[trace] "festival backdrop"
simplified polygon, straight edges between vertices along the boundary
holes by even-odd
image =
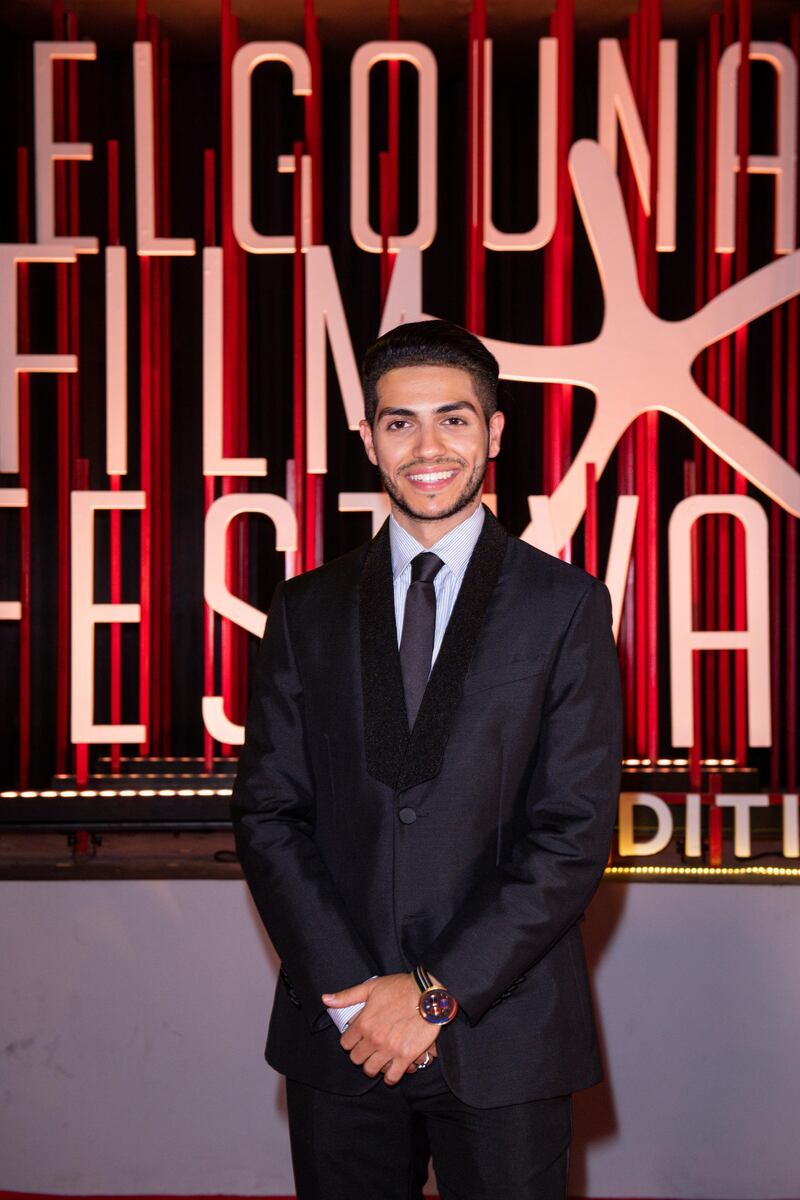
[[[0,359],[2,802],[18,822],[43,798],[56,817],[96,798],[111,817],[123,799],[226,797],[243,732],[251,667],[275,583],[355,547],[381,526],[388,505],[355,431],[363,409],[357,361],[380,330],[427,315],[453,318],[482,336],[499,359],[507,424],[502,454],[486,478],[486,500],[511,532],[604,578],[612,595],[626,710],[625,773],[612,871],[793,878],[798,870],[798,318],[797,183],[799,14],[789,5],[729,1],[687,30],[659,0],[643,0],[627,19],[582,25],[569,0],[493,23],[484,0],[429,27],[419,11],[369,9],[369,41],[313,0],[241,25],[229,0],[222,0],[214,58],[174,39],[142,0],[105,40],[58,0],[51,11],[10,9],[1,46]]]

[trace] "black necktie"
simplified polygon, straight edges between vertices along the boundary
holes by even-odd
[[[413,728],[430,673],[435,631],[436,601],[433,580],[444,562],[433,552],[422,552],[413,559],[411,579],[406,595],[400,650],[400,659],[409,728]]]

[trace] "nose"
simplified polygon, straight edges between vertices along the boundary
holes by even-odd
[[[441,430],[438,423],[435,419],[419,421],[414,445],[415,456],[421,459],[435,459],[444,453],[446,448],[442,436]]]

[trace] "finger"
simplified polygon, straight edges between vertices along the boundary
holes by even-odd
[[[362,1066],[370,1057],[374,1052],[374,1047],[362,1038],[350,1052],[350,1059],[355,1065]]]
[[[349,1029],[340,1037],[340,1046],[345,1050],[349,1052],[361,1039],[361,1035],[357,1030]]]
[[[384,1075],[384,1083],[389,1086],[394,1086],[400,1081],[410,1065],[409,1060],[403,1059],[392,1061]]]
[[[338,992],[321,994],[321,998],[326,1007],[333,1008],[345,1007],[356,1003],[365,1002],[369,997],[372,988],[363,983]]]
[[[363,1063],[362,1068],[365,1074],[371,1078],[375,1078],[378,1074],[388,1071],[392,1066],[392,1059],[387,1060],[383,1060],[383,1054],[379,1053],[374,1053]]]

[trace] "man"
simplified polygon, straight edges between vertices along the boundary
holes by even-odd
[[[585,572],[510,537],[479,499],[487,463],[499,450],[505,417],[497,409],[498,363],[477,338],[454,324],[436,321],[403,325],[380,338],[365,355],[363,442],[389,497],[392,515],[369,545],[277,587],[258,663],[232,804],[238,853],[253,896],[282,964],[267,1041],[266,1060],[287,1078],[287,1101],[295,1176],[300,1200],[417,1200],[431,1155],[443,1200],[563,1200],[571,1129],[570,1094],[602,1077],[578,923],[607,862],[619,784],[621,741],[619,680],[607,588]]]

